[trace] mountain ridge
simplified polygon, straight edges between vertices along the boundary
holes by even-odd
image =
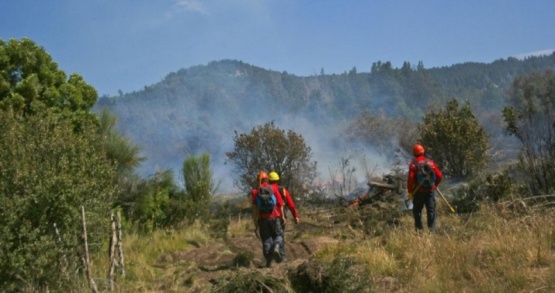
[[[393,68],[390,62],[377,62],[373,64],[370,72],[357,72],[356,68],[342,74],[320,75],[301,77],[283,72],[268,70],[236,60],[215,61],[170,73],[160,82],[146,87],[142,90],[113,97],[101,97],[93,109],[95,112],[105,107],[118,117],[117,129],[143,150],[141,154],[147,158],[138,171],[142,176],[152,175],[157,169],[170,169],[178,174],[185,156],[207,151],[211,156],[216,176],[230,178],[230,166],[226,166],[225,153],[233,149],[233,136],[235,132],[244,133],[256,126],[274,120],[277,126],[284,129],[292,129],[305,137],[308,145],[314,149],[314,158],[323,166],[334,162],[330,155],[335,155],[335,160],[339,159],[341,153],[361,146],[355,146],[345,138],[346,128],[362,110],[367,110],[375,115],[410,119],[416,123],[428,109],[442,107],[448,99],[454,98],[470,101],[479,118],[494,114],[499,116],[503,105],[505,91],[516,76],[529,74],[535,71],[555,70],[555,53],[549,56],[531,57],[521,60],[514,58],[502,59],[489,63],[465,63],[446,67],[425,69],[420,62],[416,67],[407,62],[400,68]],[[386,165],[390,154],[379,154],[380,164]],[[370,146],[363,146],[362,153]]]

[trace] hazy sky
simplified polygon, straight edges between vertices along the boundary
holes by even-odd
[[[102,94],[115,95],[119,91],[130,92],[158,82],[170,72],[223,59],[234,59],[267,69],[303,76],[319,74],[322,68],[326,74],[342,73],[356,67],[359,72],[368,72],[375,61],[391,61],[394,67],[400,67],[405,60],[417,65],[420,60],[428,68],[467,62],[491,62],[498,59],[540,52],[548,54],[555,50],[555,1],[551,0],[329,0],[46,0],[3,0],[0,4],[0,40],[30,38],[45,49],[66,73],[79,73]]]

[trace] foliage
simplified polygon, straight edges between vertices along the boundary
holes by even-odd
[[[451,203],[455,206],[458,213],[468,213],[473,212],[480,208],[481,205],[490,204],[509,199],[520,193],[523,189],[518,182],[518,172],[515,171],[513,166],[495,173],[477,177],[455,190],[455,196]]]
[[[85,208],[90,251],[94,252],[100,248],[99,243],[108,234],[110,207],[117,194],[115,180],[115,169],[105,158],[93,127],[89,126],[83,128],[82,134],[75,134],[71,122],[52,115],[37,115],[23,119],[9,110],[0,114],[0,197],[0,268],[0,291],[19,291],[23,286],[64,291],[62,287],[68,285],[68,274],[82,268],[81,260],[83,245],[81,238],[82,225],[80,206]]]
[[[252,129],[249,134],[235,132],[234,140],[235,144],[234,150],[226,154],[230,162],[233,163],[237,174],[239,178],[234,181],[235,185],[246,192],[250,190],[253,186],[257,186],[256,177],[260,170],[264,170],[267,172],[274,171],[278,173],[280,177],[280,184],[288,187],[292,194],[303,194],[305,186],[311,183],[316,176],[316,162],[311,161],[312,152],[311,148],[307,146],[303,137],[292,130],[286,132],[276,127],[273,121]]]
[[[194,201],[206,203],[209,198],[210,194],[216,192],[216,187],[213,181],[213,174],[210,165],[210,157],[208,153],[204,153],[197,156],[190,156],[186,158],[183,164],[183,177],[185,184],[185,189],[188,194]]]
[[[191,156],[186,158],[183,165],[183,174],[186,190],[181,189],[175,182],[172,170],[159,171],[153,176],[146,179],[134,178],[130,176],[124,178],[131,180],[123,184],[127,189],[118,201],[118,205],[122,207],[127,219],[131,221],[140,231],[151,232],[156,229],[176,226],[185,221],[192,223],[198,219],[206,220],[210,214],[211,198],[212,190],[216,190],[210,167],[210,158],[206,153],[198,156]]]
[[[221,277],[214,280],[214,288],[210,291],[214,293],[219,292],[225,293],[230,292],[234,292],[238,293],[243,292],[262,292],[291,293],[296,292],[290,286],[287,281],[271,275],[263,274],[259,272],[243,271],[237,271],[236,273],[228,277]]]
[[[372,146],[382,153],[389,153],[400,145],[406,148],[411,148],[418,135],[417,124],[405,119],[394,119],[376,115],[364,109],[351,124],[347,131],[347,138],[351,140],[359,141],[363,142],[367,145]]]
[[[345,254],[336,254],[330,264],[325,264],[317,260],[313,260],[310,262],[306,262],[298,266],[296,270],[291,272],[289,276],[294,289],[299,292],[372,292],[372,281],[361,274],[359,270],[361,263],[356,258]]]
[[[209,221],[209,229],[211,237],[215,239],[222,239],[225,241],[227,241],[229,237],[228,236],[230,222],[230,218],[231,212],[229,203],[223,203],[225,204],[215,206],[214,211],[212,211],[213,216],[211,221]],[[242,262],[239,258],[237,262]]]
[[[99,117],[98,135],[99,135],[103,142],[103,147],[106,152],[107,156],[114,164],[118,166],[118,171],[123,175],[130,172],[135,168],[141,164],[139,163],[145,159],[139,156],[140,149],[132,144],[128,139],[118,132],[116,131],[115,127],[117,118],[111,113],[107,109],[103,109]]]
[[[529,187],[529,191],[533,194],[549,194],[555,190],[555,134],[555,77],[552,71],[546,71],[545,74],[536,73],[526,76],[516,78],[513,83],[508,100],[508,106],[504,108],[503,112],[508,132],[518,138],[522,144],[522,148],[519,158],[519,167],[525,182]]]
[[[47,52],[32,41],[25,38],[19,41],[12,39],[7,42],[0,40],[0,109],[11,109],[18,115],[27,116],[42,112],[48,109],[74,120],[77,128],[85,120],[92,119],[92,115],[88,111],[97,101],[97,92],[92,86],[86,83],[80,75],[72,73],[68,79],[65,74],[52,59]]]
[[[185,189],[187,196],[187,200],[191,203],[192,207],[189,211],[189,215],[187,215],[188,220],[201,219],[205,220],[208,218],[210,211],[211,196],[216,190],[212,171],[210,167],[210,157],[208,153],[204,153],[197,156],[190,156],[186,158],[183,164],[183,176],[185,184]]]
[[[182,201],[184,197],[184,193],[176,185],[173,178],[173,173],[168,170],[158,172],[151,177],[146,179],[132,179],[129,177],[132,181],[124,185],[128,188],[122,194],[123,196],[119,198],[117,204],[122,207],[125,217],[141,231],[152,231],[156,228],[162,228],[172,224],[176,224],[182,220],[181,214],[175,212],[177,209],[174,202]]]
[[[118,128],[142,148],[147,159],[139,168],[141,174],[148,175],[157,167],[180,170],[183,156],[206,151],[217,164],[223,164],[223,153],[228,151],[229,130],[234,129],[241,133],[246,133],[261,121],[275,120],[278,125],[289,125],[294,123],[297,131],[307,124],[314,127],[312,135],[330,136],[339,133],[332,141],[347,142],[347,138],[336,130],[343,130],[343,123],[349,123],[363,110],[368,110],[373,115],[390,119],[405,118],[414,123],[418,123],[429,108],[443,106],[451,97],[470,102],[479,122],[494,114],[498,115],[503,105],[503,96],[516,76],[528,74],[536,70],[555,69],[555,53],[548,56],[531,57],[521,60],[514,58],[499,60],[489,64],[467,63],[438,68],[425,68],[422,62],[413,65],[405,62],[401,68],[394,68],[390,62],[375,62],[371,68],[358,68],[342,74],[321,74],[301,77],[264,69],[235,60],[224,60],[180,70],[169,74],[160,82],[140,90],[115,97],[101,97],[95,108],[107,107],[118,116]],[[487,130],[498,138],[501,134],[497,127]]]
[[[489,147],[488,140],[488,136],[473,114],[470,104],[467,102],[460,106],[458,100],[454,99],[448,102],[446,108],[443,110],[428,112],[423,119],[423,123],[419,127],[421,138],[421,142],[425,145],[427,154],[433,154],[433,159],[441,167],[444,174],[457,178],[465,177],[479,172],[487,163],[487,152]]]

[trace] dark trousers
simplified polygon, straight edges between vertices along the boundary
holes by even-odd
[[[262,242],[263,250],[263,255],[267,261],[272,259],[272,253],[273,249],[277,244],[281,248],[283,245],[283,229],[279,218],[273,218],[269,219],[258,219],[260,236]]]
[[[436,211],[435,206],[436,206],[435,195],[435,190],[427,192],[417,192],[414,194],[413,205],[413,213],[415,228],[417,230],[423,230],[422,215],[422,211],[425,205],[427,216],[427,225],[431,232],[435,230]]]

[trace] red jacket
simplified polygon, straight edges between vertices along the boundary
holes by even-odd
[[[433,160],[427,158],[422,155],[415,158],[415,162],[420,162],[427,159],[429,163],[433,168],[436,178],[434,186],[429,188],[418,187],[418,191],[422,192],[426,192],[431,190],[435,190],[440,183],[442,179],[442,173]],[[416,177],[417,172],[417,168],[414,164],[413,160],[409,165],[408,179],[407,182],[407,192],[412,194],[418,186],[418,183]]]
[[[299,216],[292,198],[288,190],[284,187],[281,189],[277,182],[272,182],[274,183],[270,183],[274,192],[274,194],[279,194],[284,200],[285,204],[291,212],[294,218],[298,218]],[[282,189],[284,194],[280,194]]]
[[[277,218],[281,217],[281,209],[284,205],[283,199],[282,198],[280,194],[274,190],[274,194],[276,198],[276,205],[274,209],[271,213],[263,213],[259,212],[258,215],[258,219],[262,219]],[[251,202],[254,208],[257,208],[256,198],[258,194],[259,190],[258,188],[254,188],[251,192]],[[264,182],[259,186],[264,187],[268,186],[268,183]]]

